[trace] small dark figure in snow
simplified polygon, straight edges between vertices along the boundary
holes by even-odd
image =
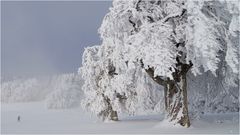
[[[20,121],[20,115],[18,115],[17,120],[19,123]]]

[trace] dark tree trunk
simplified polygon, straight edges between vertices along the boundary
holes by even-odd
[[[189,127],[190,126],[190,122],[188,114],[188,110],[187,93],[187,82],[186,77],[187,73],[191,66],[192,65],[182,64],[179,71],[178,70],[174,73],[173,74],[173,80],[167,79],[168,80],[164,80],[160,77],[154,77],[154,69],[151,68],[147,69],[146,70],[150,77],[152,77],[154,81],[163,86],[165,86],[164,87],[165,109],[167,113],[167,116],[169,120],[179,124],[185,127]]]
[[[101,95],[103,96],[105,101],[107,104],[107,108],[99,113],[100,114],[98,114],[100,118],[101,116],[104,122],[106,119],[109,120],[118,121],[118,116],[117,111],[114,111],[110,102],[110,99],[106,96],[103,94]]]
[[[110,116],[110,120],[117,121],[118,121],[118,116],[116,111],[111,111]]]
[[[105,102],[106,100],[107,105],[107,109],[101,112],[100,114],[103,118],[104,120],[106,119],[114,121],[118,121],[118,116],[117,111],[113,110],[112,105],[109,98],[103,94],[102,97],[103,95]],[[113,78],[115,74],[116,76],[117,74],[115,71],[116,69],[113,64],[112,61],[109,60],[108,66],[108,70],[107,75],[108,73],[109,77]]]
[[[190,125],[190,123],[188,113],[187,93],[187,89],[186,74],[185,74],[181,76],[179,81],[173,80],[168,80],[165,88],[166,88],[165,92],[167,92],[165,96],[165,106],[167,114],[167,116],[170,120],[180,124],[181,125],[185,127],[189,127]]]

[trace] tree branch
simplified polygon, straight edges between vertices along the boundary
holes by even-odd
[[[154,69],[152,68],[148,68],[150,69],[145,69],[145,70],[152,79],[159,84],[163,86],[166,85],[166,81],[160,77],[159,76],[155,77],[154,76]]]
[[[164,86],[167,84],[167,81],[158,76],[156,77],[154,77],[154,69],[152,68],[147,68],[149,69],[145,69],[145,70],[150,77],[156,82],[161,85]],[[142,68],[144,68],[144,65],[141,58],[140,63]]]
[[[164,23],[168,21],[169,19],[178,17],[183,16],[186,12],[188,10],[184,9],[183,9],[181,14],[179,14],[169,15],[162,19],[164,20],[161,22],[165,22]]]

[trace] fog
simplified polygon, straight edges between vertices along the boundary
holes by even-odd
[[[1,72],[3,77],[44,75],[64,73],[76,72],[81,65],[81,59],[84,47],[99,44],[101,43],[98,32],[97,31],[101,24],[103,18],[108,11],[111,5],[111,1],[74,1],[70,2],[62,1],[40,1],[36,2],[32,1],[20,1],[16,2],[12,1],[6,2],[7,1],[1,3],[1,39]]]

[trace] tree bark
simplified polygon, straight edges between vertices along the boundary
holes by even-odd
[[[111,111],[110,116],[110,120],[117,121],[118,121],[118,116],[116,111]]]
[[[165,88],[167,93],[165,97],[165,106],[167,114],[168,119],[185,127],[189,127],[190,126],[190,122],[188,114],[188,110],[187,95],[187,87],[186,74],[182,75],[181,75],[178,81],[174,80],[168,80]]]
[[[151,78],[160,85],[164,86],[165,109],[166,113],[167,111],[167,116],[169,120],[179,124],[185,127],[189,127],[190,126],[190,122],[188,112],[187,90],[187,80],[186,76],[188,71],[192,65],[182,64],[179,72],[178,69],[173,75],[174,79],[172,80],[168,79],[166,80],[164,80],[160,77],[154,77],[154,69],[150,68],[145,70]]]
[[[101,116],[104,122],[107,118],[107,120],[118,121],[118,116],[117,111],[114,111],[110,102],[110,99],[106,96],[103,94],[101,95],[103,96],[105,101],[107,104],[107,108],[99,113],[100,114],[98,114],[100,118]]]

